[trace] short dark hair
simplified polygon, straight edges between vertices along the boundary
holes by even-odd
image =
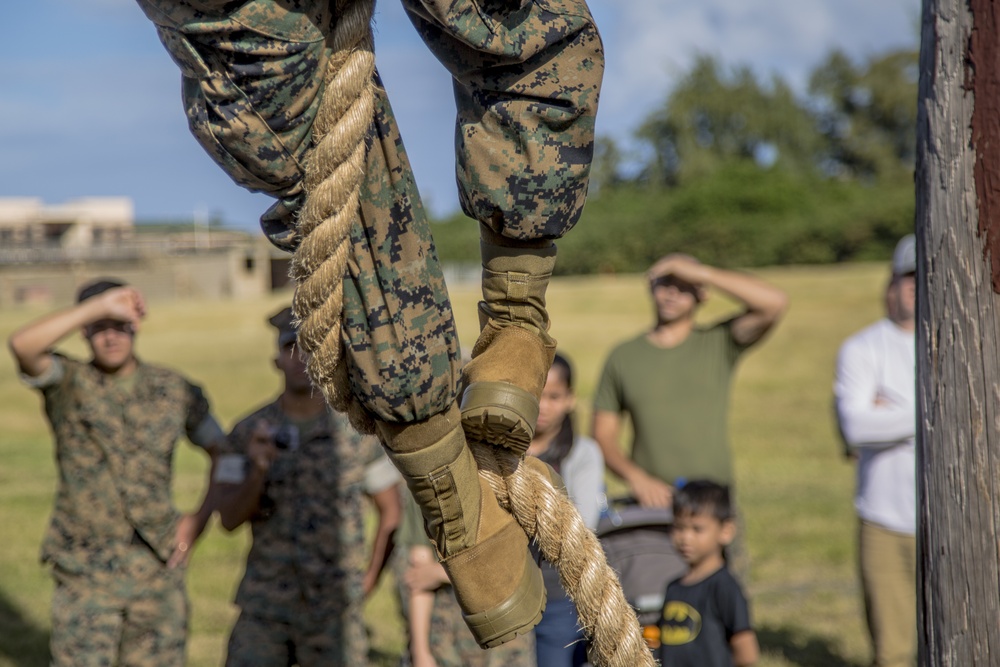
[[[111,289],[119,287],[123,287],[128,284],[118,279],[110,278],[101,278],[89,282],[80,287],[76,295],[76,303],[80,303],[88,299],[101,294]]]
[[[681,487],[676,489],[673,495],[673,513],[675,517],[679,515],[691,515],[710,514],[722,523],[733,519],[729,487],[707,480],[693,480],[686,483]]]

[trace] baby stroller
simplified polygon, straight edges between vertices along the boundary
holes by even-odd
[[[596,532],[604,548],[609,565],[618,573],[626,599],[635,608],[648,643],[658,644],[659,635],[657,626],[662,609],[666,587],[669,582],[683,575],[688,567],[675,550],[671,541],[672,511],[668,508],[644,508],[631,498],[608,498],[603,495],[601,518]]]

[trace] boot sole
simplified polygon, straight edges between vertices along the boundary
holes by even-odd
[[[516,637],[531,631],[541,620],[547,600],[546,590],[540,569],[534,566],[534,561],[528,558],[525,563],[525,568],[517,588],[506,601],[485,612],[462,616],[480,647],[484,649],[494,648],[512,640]]]
[[[504,447],[522,456],[530,444],[538,416],[539,407],[537,398],[530,393],[512,384],[501,382],[477,382],[469,385],[463,393],[461,404],[462,424],[468,440]]]

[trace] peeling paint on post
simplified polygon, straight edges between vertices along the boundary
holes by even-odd
[[[979,215],[978,231],[984,242],[984,259],[990,262],[993,291],[1000,293],[1000,27],[995,0],[968,0],[973,19],[968,56],[966,63],[966,87],[972,90],[975,102],[972,117],[972,142],[975,152],[975,181]]]
[[[924,0],[921,39],[916,181],[918,261],[917,281],[918,515],[918,634],[922,667],[991,667],[1000,663],[1000,381],[1000,296],[994,290],[1000,287],[1000,85],[1000,49],[996,3],[990,0]]]

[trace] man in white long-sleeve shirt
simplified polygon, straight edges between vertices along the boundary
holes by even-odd
[[[916,410],[915,397],[915,242],[912,234],[898,242],[893,258],[891,279],[886,291],[886,317],[849,338],[842,346],[838,357],[834,390],[838,423],[845,442],[857,459],[857,486],[855,504],[860,520],[860,567],[868,624],[874,648],[874,665],[881,667],[911,666],[916,659],[916,510],[915,455]]]

